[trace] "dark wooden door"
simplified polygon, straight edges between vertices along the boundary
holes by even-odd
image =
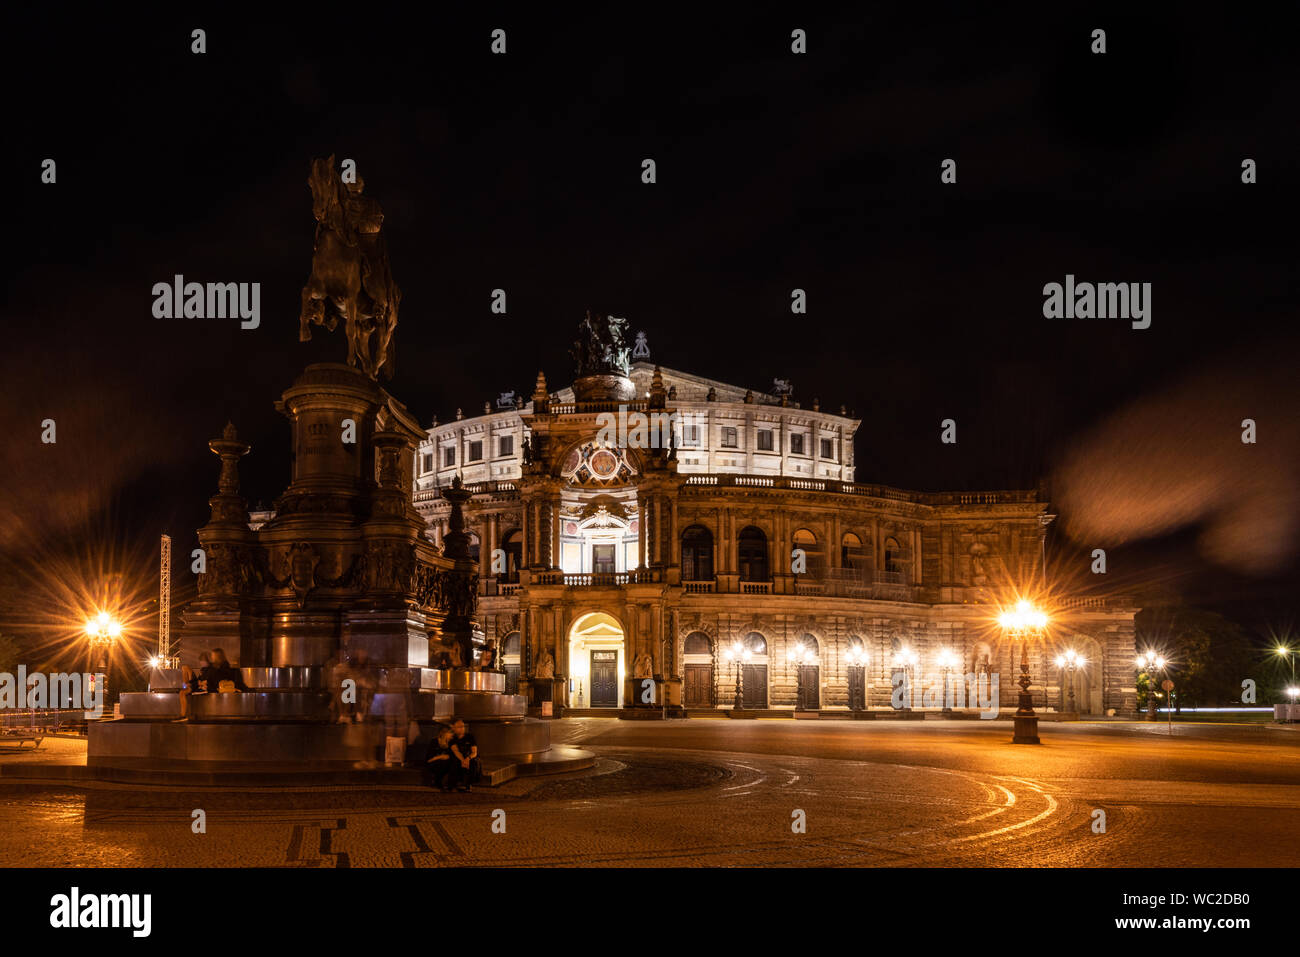
[[[866,706],[865,672],[865,667],[859,666],[849,666],[847,670],[848,674],[848,692],[849,708],[862,709]]]
[[[819,665],[800,665],[798,676],[799,707],[804,710],[818,710],[820,706],[819,671]]]
[[[767,664],[743,664],[743,705],[746,710],[757,709],[765,709],[767,705]]]
[[[700,663],[698,664],[685,664],[684,669],[684,705],[688,708],[707,708],[712,707],[713,668],[711,664]]]
[[[591,706],[595,708],[606,707],[618,707],[617,670],[617,651],[591,651],[590,671],[591,689]]]
[[[505,694],[514,695],[518,694],[520,668],[520,664],[504,664],[505,678]]]

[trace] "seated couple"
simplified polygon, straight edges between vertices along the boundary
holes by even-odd
[[[482,774],[476,741],[473,735],[467,732],[465,722],[461,719],[456,719],[450,728],[443,725],[430,745],[426,760],[426,765],[431,775],[431,783],[445,792],[453,790],[469,791],[472,784],[477,783]]]

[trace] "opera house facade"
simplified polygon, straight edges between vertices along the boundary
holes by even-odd
[[[430,427],[414,463],[414,501],[436,545],[446,533],[450,507],[443,494],[458,478],[472,494],[465,513],[480,568],[477,639],[494,648],[510,688],[527,694],[542,713],[624,714],[648,704],[675,715],[716,709],[799,714],[897,709],[900,675],[918,707],[949,704],[973,677],[986,681],[1003,707],[1016,705],[1019,652],[995,626],[998,609],[1017,590],[1042,580],[1049,505],[1034,491],[917,492],[858,482],[852,458],[857,420],[844,409],[804,408],[789,395],[759,392],[640,361],[600,374],[579,374],[572,385],[553,391],[540,372],[532,398],[504,394],[477,414]],[[1134,607],[1096,599],[1057,599],[1047,640],[1028,650],[1035,702],[1048,710],[1128,714],[1134,712]],[[1054,659],[1068,645],[1087,662],[1067,676]]]

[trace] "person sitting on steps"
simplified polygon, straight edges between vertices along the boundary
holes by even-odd
[[[452,783],[461,791],[469,791],[471,786],[479,781],[481,770],[476,740],[473,735],[468,733],[463,719],[457,718],[452,724],[453,736],[449,745],[453,757],[452,766]]]
[[[430,744],[426,759],[426,767],[430,776],[430,783],[444,792],[451,792],[453,766],[456,762],[451,750],[452,732],[450,728],[443,726],[438,731],[434,739]]]

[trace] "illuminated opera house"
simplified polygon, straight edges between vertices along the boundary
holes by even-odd
[[[854,468],[854,416],[796,400],[781,382],[769,394],[632,359],[648,353],[642,336],[635,351],[578,346],[576,381],[554,390],[540,372],[531,398],[504,393],[477,415],[432,425],[414,460],[415,503],[436,545],[446,533],[450,507],[442,494],[458,477],[473,494],[465,513],[480,569],[478,619],[482,640],[498,649],[509,687],[554,702],[546,709],[614,714],[650,699],[687,712],[710,710],[825,712],[887,708],[899,672],[919,687],[943,680],[959,687],[967,676],[995,677],[1001,705],[1015,705],[1020,657],[996,625],[1000,604],[1026,583],[1041,582],[1049,504],[1033,491],[910,491],[860,482]],[[1036,703],[1054,710],[1134,712],[1134,607],[1097,599],[1055,600],[1047,635],[1028,652]],[[1084,661],[1067,676],[1055,659],[1068,646]],[[656,691],[642,698],[640,678],[652,675]],[[609,343],[607,331],[588,334]]]

